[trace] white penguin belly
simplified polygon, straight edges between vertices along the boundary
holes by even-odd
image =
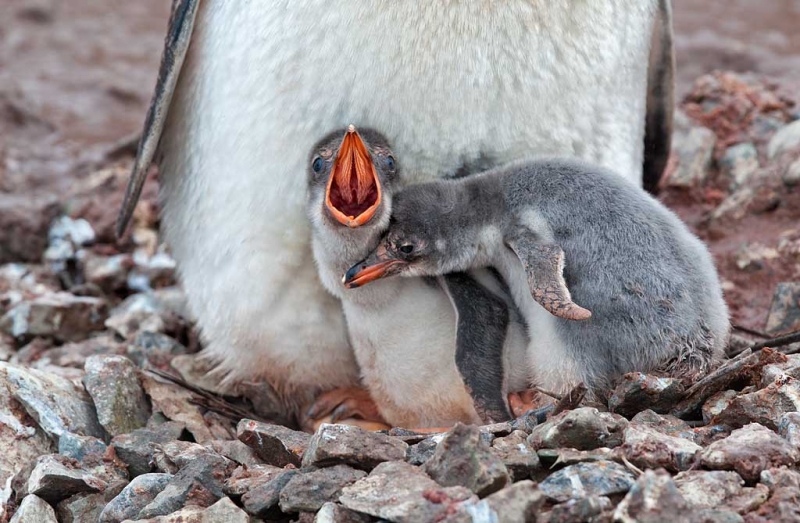
[[[655,0],[553,3],[535,0],[430,2],[296,0],[292,2],[202,2],[195,31],[162,138],[161,182],[164,200],[163,226],[210,354],[236,376],[263,374],[285,390],[323,389],[356,383],[358,372],[347,340],[341,306],[319,286],[309,246],[309,227],[304,211],[304,164],[309,146],[325,132],[350,123],[378,128],[388,136],[406,174],[415,181],[447,174],[480,155],[501,162],[536,153],[581,156],[640,179],[649,35]]]

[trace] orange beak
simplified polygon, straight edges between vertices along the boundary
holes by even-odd
[[[390,255],[384,245],[380,245],[364,260],[356,264],[347,271],[342,280],[345,287],[349,289],[357,288],[365,285],[371,282],[394,275],[402,271],[407,264],[406,261],[394,258]]]
[[[366,146],[353,125],[349,125],[334,162],[330,177],[327,184],[325,202],[327,209],[336,220],[342,224],[352,228],[364,225],[372,218],[381,202],[381,188],[374,165]]]

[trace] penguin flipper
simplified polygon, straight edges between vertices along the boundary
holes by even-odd
[[[143,187],[148,169],[156,153],[177,82],[191,39],[200,0],[173,0],[172,11],[169,22],[155,91],[145,119],[143,132],[139,144],[137,154],[128,183],[123,203],[116,224],[116,232],[118,239],[123,235],[129,223]]]
[[[591,312],[573,302],[563,277],[564,259],[564,252],[559,246],[551,243],[542,243],[525,235],[521,235],[516,238],[506,241],[508,245],[521,261],[526,271],[527,279],[533,298],[546,310],[555,316],[569,320],[584,320],[591,317]]]
[[[652,194],[656,194],[670,155],[675,105],[675,64],[671,4],[670,0],[660,0],[651,36],[651,43],[648,68],[647,100],[645,124],[643,171],[643,187]]]
[[[504,345],[510,317],[507,304],[501,299],[468,274],[459,272],[446,275],[438,279],[440,284],[450,299],[456,313],[456,366],[467,390],[473,400],[476,411],[484,423],[490,424],[512,419],[504,388]]]

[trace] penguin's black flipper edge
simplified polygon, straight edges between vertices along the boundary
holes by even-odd
[[[145,119],[144,126],[136,157],[128,183],[123,203],[116,224],[116,232],[118,239],[125,233],[142,190],[149,167],[156,153],[177,82],[190,44],[200,0],[173,0],[172,11],[165,40],[156,87]]]
[[[505,389],[504,376],[504,344],[510,319],[509,307],[503,300],[466,273],[452,273],[439,278],[440,284],[450,299],[457,315],[456,350],[456,365],[468,392],[473,399],[475,408],[484,423],[490,424],[512,419]]]
[[[569,320],[585,320],[592,316],[590,311],[574,303],[563,277],[564,259],[564,252],[559,246],[551,243],[543,243],[524,235],[519,236],[506,242],[522,263],[526,271],[527,279],[533,298],[546,310],[555,316]]]

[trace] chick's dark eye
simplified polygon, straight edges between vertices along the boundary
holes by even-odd
[[[386,160],[386,164],[388,168],[388,169],[393,170],[395,169],[395,161],[393,157],[392,156],[388,156]]]
[[[320,157],[318,157],[313,161],[312,165],[312,169],[316,172],[319,173],[322,169],[324,164],[324,160]]]
[[[410,244],[407,244],[400,246],[399,250],[404,254],[411,254],[414,250],[414,246]]]

